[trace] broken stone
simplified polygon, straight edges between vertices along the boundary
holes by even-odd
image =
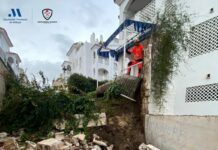
[[[31,149],[27,149],[26,146],[20,146],[20,148],[18,149],[23,150],[29,150]]]
[[[101,147],[97,145],[93,145],[95,146],[91,149],[94,150],[101,150]]]
[[[152,145],[148,144],[150,145],[147,145],[147,150],[161,150],[157,148]]]
[[[97,134],[93,134],[93,138],[97,139],[101,139],[100,138]]]
[[[80,145],[80,144],[77,138],[73,137],[72,138],[72,142],[71,143],[76,146],[79,147]]]
[[[107,150],[113,150],[114,145],[113,144],[108,147],[107,146]]]
[[[56,127],[55,128],[62,131],[63,130],[67,127],[66,126],[67,121],[65,120],[59,121],[61,120],[57,120],[52,124]]]
[[[0,139],[5,138],[6,138],[8,134],[5,132],[1,132],[0,135]]]
[[[0,142],[0,150],[19,150],[19,146],[14,137],[6,137],[8,138],[1,139]]]
[[[61,149],[58,150],[71,150],[72,148],[72,144],[68,144],[64,143],[67,144],[59,148]]]
[[[72,146],[72,144],[68,142],[64,142],[65,145]]]
[[[98,119],[96,120],[90,120],[88,123],[87,127],[92,127],[101,126],[105,126],[107,123],[106,118],[106,114],[104,113],[95,113],[95,114]],[[77,114],[76,113],[75,118],[79,119],[79,126],[77,127],[82,128],[83,128],[83,121],[84,115],[82,114]]]
[[[72,135],[74,135],[74,131],[72,129],[70,132],[70,135],[74,136]]]
[[[139,146],[139,150],[147,150],[147,145],[143,143]]]
[[[64,144],[62,141],[52,138],[51,138],[49,139],[48,139],[41,141],[37,143],[37,150],[58,150],[65,145]]]
[[[73,137],[78,139],[82,141],[85,140],[85,134],[80,133],[74,136]]]
[[[64,132],[58,132],[56,133],[55,134],[55,139],[59,140],[63,140],[65,137]]]
[[[49,132],[47,136],[50,138],[52,138],[56,135],[55,134],[52,130],[51,132]]]
[[[147,145],[143,143],[139,146],[139,150],[161,150],[157,148],[152,145],[148,144],[150,145]]]
[[[97,140],[94,138],[93,141],[93,143],[98,144],[96,145],[107,147],[107,144],[105,142]]]
[[[82,140],[80,143],[83,145],[87,145],[87,141],[86,140]]]
[[[36,150],[37,144],[33,142],[29,141],[26,141],[27,146],[26,149],[29,150]]]

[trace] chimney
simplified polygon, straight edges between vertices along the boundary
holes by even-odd
[[[100,42],[104,43],[103,42],[103,35],[100,35]]]
[[[90,38],[90,42],[93,43],[95,43],[95,33],[92,33]]]

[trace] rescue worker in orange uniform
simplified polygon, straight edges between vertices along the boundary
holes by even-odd
[[[133,48],[132,49],[128,49],[126,52],[129,54],[133,54],[134,58],[134,59],[129,62],[128,65],[127,75],[130,75],[131,70],[131,66],[136,65],[134,64],[138,64],[138,77],[141,77],[142,67],[143,56],[143,52],[144,46],[141,44],[140,43],[138,39],[136,41],[135,39],[135,44]]]

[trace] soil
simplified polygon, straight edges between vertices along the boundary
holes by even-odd
[[[102,127],[94,128],[90,130],[91,134],[95,134],[99,135],[103,139],[108,142],[109,145],[112,144],[114,145],[114,150],[138,150],[139,145],[144,142],[145,142],[144,134],[143,123],[141,120],[140,113],[140,107],[138,103],[134,102],[124,99],[116,99],[114,100],[107,101],[103,100],[99,100],[98,99],[97,104],[101,110],[106,112],[107,118],[107,126]]]

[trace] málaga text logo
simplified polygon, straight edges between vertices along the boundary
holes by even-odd
[[[13,7],[9,12],[8,16],[2,19],[5,21],[9,22],[10,23],[14,23],[19,24],[25,21],[27,21],[27,18],[22,17],[22,14],[20,9],[18,8],[14,9]]]

